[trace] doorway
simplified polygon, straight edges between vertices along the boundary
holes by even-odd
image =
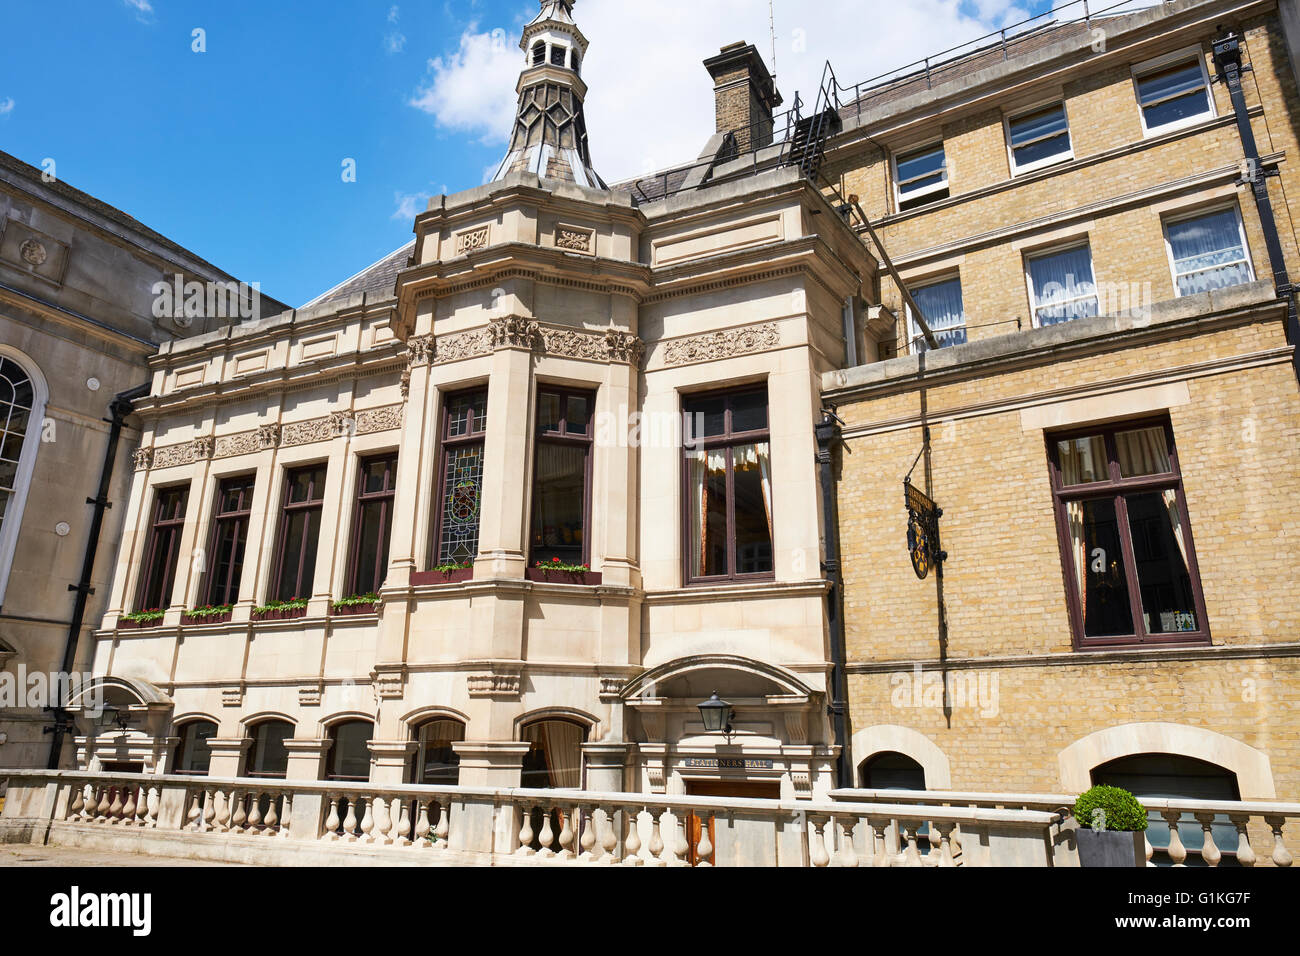
[[[686,782],[686,795],[691,796],[778,800],[780,796],[780,781],[703,780]],[[693,867],[699,864],[697,849],[702,833],[703,821],[692,811],[686,816],[685,824],[688,846],[688,864]],[[714,849],[713,857],[716,861],[715,818],[709,818],[708,840]]]

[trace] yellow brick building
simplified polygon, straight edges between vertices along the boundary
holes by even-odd
[[[970,791],[1076,792],[1103,780],[1155,795],[1292,800],[1300,798],[1300,585],[1292,567],[1300,534],[1290,503],[1300,491],[1300,397],[1285,287],[1274,273],[1300,270],[1295,230],[1297,85],[1293,4],[1183,1],[1127,15],[1056,24],[1002,51],[999,45],[916,76],[853,92],[822,172],[844,197],[857,196],[904,281],[945,348],[927,351],[898,289],[886,282],[880,297],[889,309],[863,341],[866,364],[825,375],[824,401],[842,418],[845,453],[837,457],[852,762],[860,787],[919,786]],[[942,570],[920,581],[909,559],[904,476],[925,491],[941,507]],[[1240,38],[1246,110],[1261,159],[1250,165],[1212,45],[1231,30]],[[1264,171],[1284,262],[1271,262],[1265,228],[1245,174]]]

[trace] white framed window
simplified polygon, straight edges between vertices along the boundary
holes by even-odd
[[[0,607],[3,604],[40,441],[48,390],[39,369],[23,354],[5,345],[0,345]]]
[[[1034,327],[1044,327],[1099,314],[1099,296],[1094,280],[1090,247],[1086,241],[1065,247],[1060,247],[1026,256],[1026,270]]]
[[[941,142],[894,155],[894,167],[898,210],[903,211],[947,198],[949,194],[949,186],[944,145]]]
[[[964,344],[968,340],[960,276],[954,275],[940,279],[925,282],[909,288],[910,293],[935,335],[940,347]],[[920,328],[909,305],[907,310],[911,340],[918,351],[928,348]]]
[[[1073,159],[1072,145],[1064,101],[1004,119],[1013,175],[1023,173]]]
[[[1204,54],[1198,47],[1154,60],[1134,68],[1135,86],[1145,135],[1167,132],[1195,124],[1216,115]]]
[[[1166,219],[1164,223],[1165,239],[1177,296],[1184,296],[1254,281],[1254,273],[1239,209],[1234,205]]]

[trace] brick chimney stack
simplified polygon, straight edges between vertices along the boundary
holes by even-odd
[[[771,144],[773,137],[773,117],[775,109],[782,104],[782,98],[764,61],[754,45],[741,41],[722,48],[719,54],[703,62],[715,82],[716,132],[736,132],[737,148],[742,152],[762,148]]]

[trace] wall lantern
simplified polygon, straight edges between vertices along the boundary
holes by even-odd
[[[124,732],[128,729],[130,718],[129,710],[111,705],[107,705],[102,708],[101,713],[104,719],[104,724],[116,723],[120,730]]]
[[[734,707],[729,703],[720,699],[715,691],[709,700],[701,703],[698,706],[706,732],[711,733],[723,732],[730,737],[732,731],[732,719],[734,715]]]

